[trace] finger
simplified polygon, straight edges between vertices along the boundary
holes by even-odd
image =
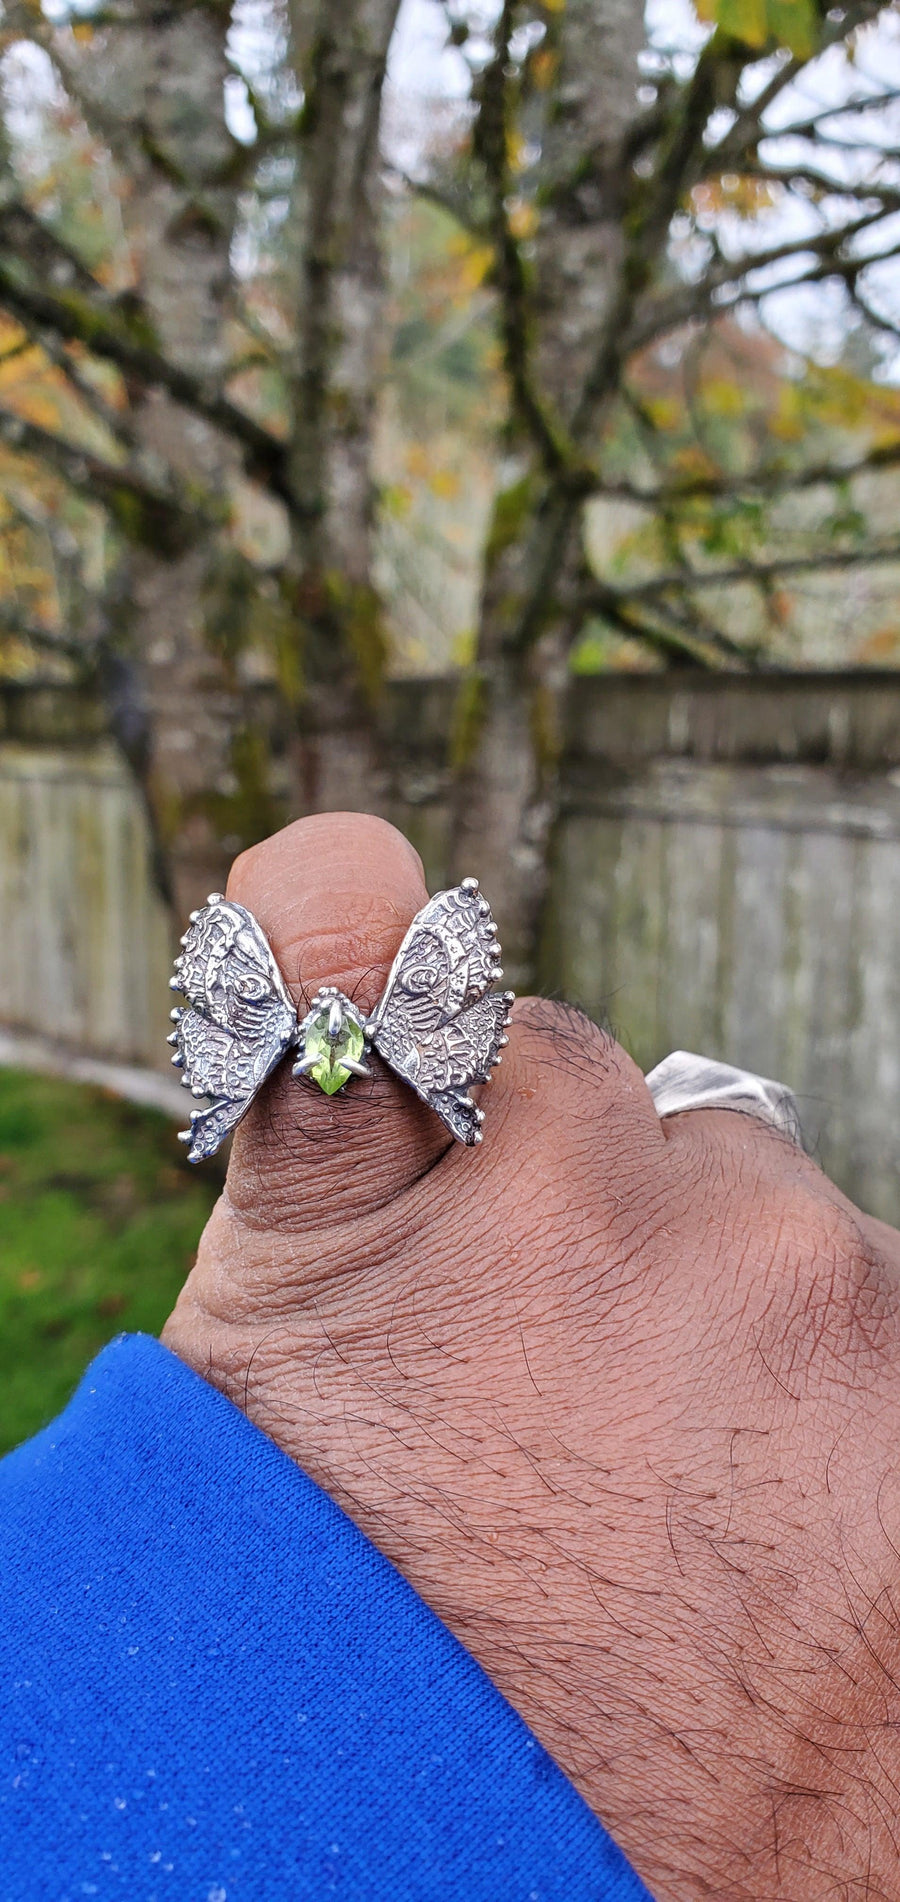
[[[572,1005],[531,996],[514,1005],[502,1066],[481,1098],[485,1114],[484,1168],[495,1178],[498,1195],[503,1179],[513,1179],[520,1222],[529,1205],[534,1211],[537,1226],[564,1239],[589,1210],[593,1231],[612,1240],[619,1225],[632,1234],[645,1220],[649,1223],[678,1188],[668,1164],[666,1136],[641,1070],[612,1036]]]
[[[594,1208],[621,1209],[626,1188],[639,1195],[654,1152],[665,1149],[661,1128],[641,1073],[622,1049],[573,1008],[531,998],[516,1006],[510,1042],[490,1090],[482,1093],[487,1141],[479,1152],[460,1151],[437,1116],[373,1054],[372,1074],[327,1099],[312,1080],[297,1081],[284,1063],[258,1098],[235,1137],[228,1187],[230,1205],[255,1226],[311,1233],[382,1209],[445,1158],[440,1179],[430,1174],[427,1201],[430,1218],[441,1212],[443,1186],[459,1211],[470,1206],[483,1229],[489,1204],[505,1205],[511,1172],[523,1201],[531,1201],[541,1219],[576,1187],[583,1202],[587,1183]],[[419,858],[399,832],[370,815],[330,814],[302,820],[239,858],[231,874],[228,895],[249,907],[264,928],[301,1016],[321,983],[335,983],[367,1013],[379,999],[399,942],[427,896]]]
[[[402,936],[428,896],[418,855],[396,829],[376,817],[350,813],[331,813],[302,819],[239,857],[231,871],[227,894],[253,912],[266,934],[292,997],[303,1016],[320,984],[335,984],[367,1015],[379,999]],[[381,1206],[418,1177],[452,1141],[440,1120],[383,1064],[372,1059],[372,1080],[357,1079],[330,1098],[311,1079],[295,1080],[289,1063],[281,1064],[236,1131],[228,1179],[229,1201],[247,1221],[266,1228],[318,1229]]]

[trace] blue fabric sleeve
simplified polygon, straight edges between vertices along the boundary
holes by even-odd
[[[332,1501],[231,1404],[156,1342],[133,1335],[101,1353],[61,1418],[0,1464],[0,1895],[4,1902],[108,1902],[302,1902],[333,1896],[357,1902],[649,1902],[646,1890],[569,1782],[447,1629]]]

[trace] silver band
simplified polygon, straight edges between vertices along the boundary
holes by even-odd
[[[660,1118],[698,1109],[723,1109],[750,1114],[771,1125],[799,1146],[803,1146],[801,1122],[796,1100],[791,1090],[781,1083],[715,1060],[684,1051],[672,1053],[647,1074],[646,1081]]]

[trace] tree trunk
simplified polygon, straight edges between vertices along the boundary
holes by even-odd
[[[377,811],[387,802],[372,711],[383,677],[386,649],[381,608],[371,577],[374,500],[372,449],[375,405],[383,344],[384,277],[382,256],[379,136],[383,81],[399,0],[291,0],[294,62],[303,79],[305,104],[299,148],[292,237],[296,260],[298,340],[292,386],[292,431],[289,476],[294,513],[293,583],[302,640],[306,697],[298,772],[300,805],[307,810],[359,807]]]
[[[68,60],[76,95],[127,173],[130,187],[122,212],[135,263],[134,303],[170,363],[218,383],[226,366],[226,321],[235,202],[233,174],[235,147],[224,121],[226,11],[205,4],[159,6],[159,0],[133,0],[126,20],[103,28]],[[148,739],[145,784],[177,917],[221,883],[239,837],[229,833],[229,814],[234,805],[236,744],[246,723],[245,701],[226,658],[215,653],[206,637],[206,602],[222,554],[219,537],[198,508],[196,532],[186,548],[163,550],[152,533],[132,535],[127,647],[133,667],[132,721],[144,719]],[[236,451],[210,425],[185,411],[161,388],[132,391],[132,422],[137,442],[149,458],[160,457],[207,503],[223,498]]]
[[[522,450],[519,480],[498,498],[482,597],[474,682],[467,688],[476,704],[464,727],[457,778],[454,871],[472,871],[484,880],[500,922],[506,975],[517,987],[533,982],[538,931],[547,882],[547,855],[556,809],[556,752],[566,680],[567,652],[578,623],[568,619],[567,595],[581,568],[581,550],[571,535],[560,546],[552,618],[524,628],[533,548],[552,515],[547,482],[534,446]],[[622,210],[618,163],[624,136],[634,113],[638,53],[643,42],[642,10],[629,0],[571,0],[555,20],[555,52],[560,68],[541,142],[540,219],[534,245],[533,294],[521,328],[533,358],[527,369],[547,413],[564,429],[572,424],[594,352],[618,293],[623,257]]]
[[[384,296],[380,224],[379,130],[383,75],[400,0],[290,0],[291,61],[304,89],[296,136],[296,177],[286,239],[294,279],[296,340],[286,360],[290,416],[286,490],[293,546],[278,585],[296,631],[304,695],[299,722],[282,704],[279,721],[294,749],[288,806],[297,812],[342,806],[386,807],[373,710],[383,676],[386,645],[371,569],[374,498],[371,458]],[[239,465],[236,445],[156,387],[132,391],[132,424],[141,449],[162,459],[202,499],[190,545],[162,550],[153,537],[131,538],[128,629],[131,675],[116,669],[116,695],[141,743],[131,751],[138,761],[178,916],[220,884],[235,851],[283,818],[270,796],[269,732],[257,732],[235,655],[216,636],[217,602],[228,585],[229,545],[208,518]],[[230,264],[236,205],[236,150],[223,118],[228,8],[201,3],[176,6],[137,0],[127,18],[96,31],[88,47],[65,53],[74,92],[130,181],[123,212],[135,260],[134,304],[168,362],[217,386],[227,371]]]

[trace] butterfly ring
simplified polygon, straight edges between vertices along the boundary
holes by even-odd
[[[183,1070],[183,1082],[194,1096],[211,1099],[209,1107],[192,1111],[189,1130],[179,1133],[192,1163],[211,1157],[248,1109],[261,1086],[291,1048],[300,1050],[292,1075],[313,1080],[329,1096],[343,1089],[354,1078],[372,1075],[366,1060],[373,1050],[434,1109],[457,1140],[470,1147],[482,1141],[483,1112],[467,1093],[472,1084],[489,1082],[492,1068],[499,1063],[514,993],[489,988],[502,977],[496,925],[476,879],[466,879],[458,886],[436,894],[415,916],[397,952],[379,1003],[368,1018],[334,985],[321,988],[300,1020],[267,939],[250,910],[216,893],[191,918],[170,983],[189,1003],[172,1011],[173,1064]]]

